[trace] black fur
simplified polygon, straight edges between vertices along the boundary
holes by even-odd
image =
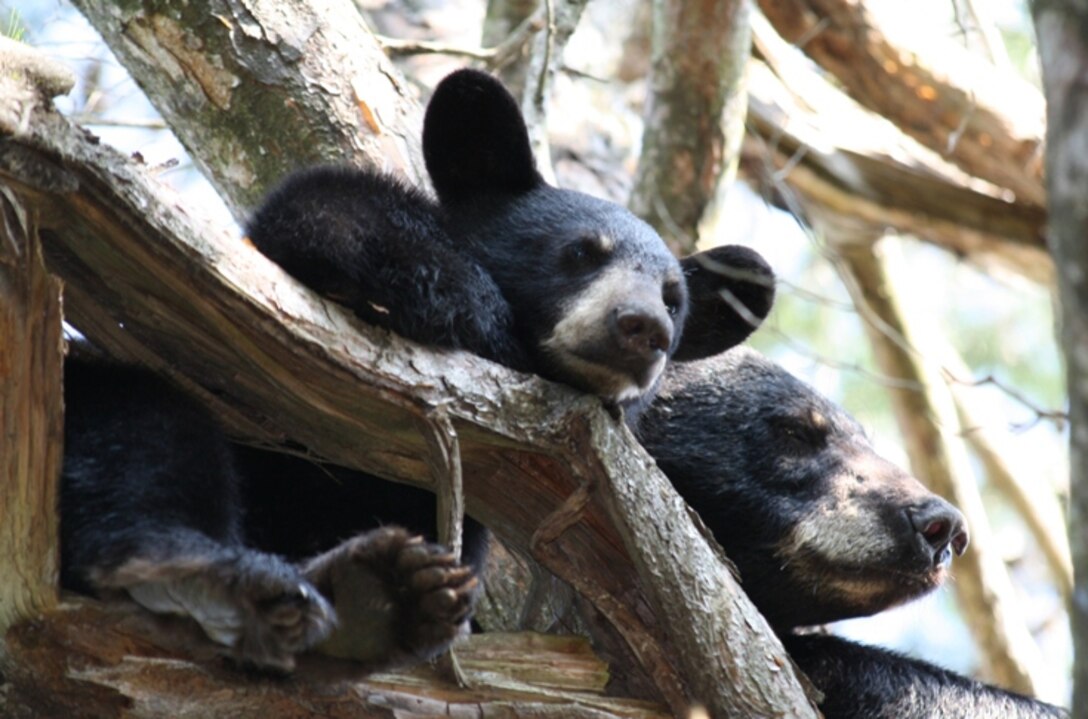
[[[397,525],[434,542],[437,519],[435,494],[426,490],[382,480],[363,473],[265,450],[235,445],[234,459],[244,480],[245,536],[256,546],[295,561],[323,552],[363,531],[387,525]],[[474,519],[465,517],[462,556],[464,562],[478,570],[482,569],[488,546],[488,534]]]
[[[195,621],[228,657],[263,670],[291,671],[297,654],[328,638],[336,625],[337,612],[347,611],[354,622],[375,625],[371,642],[356,648],[353,657],[376,667],[431,655],[445,647],[461,631],[474,601],[476,582],[471,568],[461,566],[440,547],[423,543],[401,528],[359,534],[380,524],[371,513],[357,507],[355,524],[331,526],[312,516],[310,527],[287,523],[294,537],[311,530],[314,540],[285,553],[277,531],[254,532],[255,517],[244,518],[244,497],[262,496],[263,476],[275,464],[250,462],[249,455],[228,442],[206,411],[163,380],[141,369],[70,357],[65,364],[65,451],[60,495],[62,584],[64,588],[105,597],[124,596],[157,613],[182,615]],[[283,474],[294,470],[314,475],[315,467],[282,459],[268,487],[287,486]],[[342,585],[368,587],[361,607],[335,595],[333,577]],[[354,500],[356,489],[349,481],[343,493]],[[304,509],[299,496],[283,497]]]
[[[796,660],[827,698],[820,707],[827,717],[918,719],[925,717],[1062,717],[1061,710],[889,652],[830,637],[792,635],[793,628],[872,614],[925,593],[943,582],[952,551],[963,552],[967,538],[959,513],[874,452],[858,424],[842,410],[756,352],[739,347],[712,359],[672,365],[656,401],[643,416],[639,429],[641,441],[689,504],[696,510],[738,568],[744,590],[779,633]]]
[[[976,681],[930,664],[892,652],[851,642],[838,637],[815,635],[788,635],[783,638],[788,652],[813,682],[827,697],[819,706],[826,719],[1036,719],[1068,717],[1067,713],[1058,707]]]
[[[954,540],[959,551],[966,541],[961,515],[904,472],[876,455],[858,424],[845,412],[753,350],[740,348],[704,361],[674,365],[655,404],[643,415],[640,438],[679,492],[695,508],[738,567],[748,593],[771,623],[779,627],[803,626],[870,614],[928,591],[941,582]],[[909,518],[910,514],[945,513],[946,531],[935,547],[923,539]],[[807,542],[802,555],[786,543],[801,523],[829,517],[825,530]],[[865,593],[836,589],[836,582],[865,582]],[[853,555],[833,545],[842,536]],[[829,539],[824,552],[815,542]],[[850,507],[851,517],[836,517]]]

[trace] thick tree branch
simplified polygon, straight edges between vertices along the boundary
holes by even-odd
[[[180,209],[136,164],[69,126],[63,118],[51,113],[35,116],[28,136],[0,141],[0,179],[40,212],[47,262],[65,279],[67,316],[83,332],[114,355],[138,359],[169,375],[207,402],[239,437],[275,444],[289,439],[337,463],[434,489],[421,423],[440,406],[458,435],[467,508],[513,547],[532,554],[571,584],[591,575],[596,592],[587,598],[607,617],[630,653],[645,662],[658,691],[676,714],[701,701],[716,715],[776,714],[811,717],[813,711],[780,646],[701,532],[696,530],[670,486],[624,426],[602,410],[596,400],[461,353],[429,351],[354,321],[338,307],[319,300],[233,235]],[[555,524],[554,518],[575,497],[584,497],[573,519]],[[670,530],[667,543],[647,535],[649,521]]]
[[[742,162],[746,176],[769,187],[779,203],[802,216],[865,227],[868,234],[879,234],[889,227],[934,243],[985,267],[997,266],[1045,283],[1053,280],[1053,268],[1044,243],[1045,211],[1035,205],[1002,197],[999,189],[963,174],[885,121],[859,107],[796,58],[758,15],[752,19],[756,49],[768,64],[757,62],[751,66],[748,129]]]
[[[930,37],[925,59],[891,40],[864,3],[853,0],[760,0],[759,6],[778,32],[832,74],[858,102],[895,123],[906,133],[969,173],[1015,193],[1017,200],[1041,207],[1046,203],[1042,181],[1043,101],[1035,89],[962,49]]]
[[[109,719],[200,717],[290,717],[298,719],[421,719],[438,716],[524,716],[545,719],[662,719],[670,715],[658,704],[602,695],[609,671],[580,638],[527,635],[478,635],[457,647],[459,660],[471,687],[459,687],[435,667],[426,666],[364,677],[345,663],[314,656],[304,657],[291,679],[253,678],[240,682],[238,672],[206,657],[197,668],[190,660],[186,627],[137,613],[123,612],[82,601],[65,603],[39,621],[22,623],[6,636],[5,694],[0,697],[0,710],[7,719],[34,719],[58,717]],[[61,655],[50,648],[63,647]]]
[[[72,0],[103,37],[182,142],[199,167],[219,191],[237,219],[243,220],[272,184],[299,166],[321,162],[341,162],[389,168],[418,182],[424,177],[418,143],[420,116],[418,105],[350,0],[293,0],[277,3],[240,3],[224,0],[196,3],[178,3],[161,0],[119,4],[110,0]]]

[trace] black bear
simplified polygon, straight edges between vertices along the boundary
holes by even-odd
[[[344,168],[302,170],[272,193],[247,229],[253,243],[301,281],[348,306],[364,319],[426,344],[467,349],[514,368],[535,372],[595,393],[633,417],[647,404],[673,351],[691,359],[719,352],[742,340],[769,309],[773,292],[770,271],[757,254],[743,248],[720,248],[677,263],[651,228],[614,204],[547,186],[535,170],[524,123],[513,99],[496,81],[481,72],[461,71],[445,79],[435,91],[424,122],[424,154],[440,203],[382,174]],[[331,587],[347,585],[388,609],[386,620],[353,634],[374,644],[349,650],[383,664],[433,655],[453,641],[471,611],[486,531],[466,521],[466,565],[415,535],[434,527],[433,496],[355,473],[231,445],[204,410],[164,381],[138,369],[73,358],[66,363],[66,447],[61,492],[62,584],[77,591],[128,596],[152,611],[189,616],[232,657],[263,669],[291,670],[297,653],[327,638],[336,622]],[[685,319],[699,329],[680,344]],[[735,310],[738,298],[750,312]]]
[[[60,498],[62,587],[85,593],[131,599],[155,613],[186,616],[196,621],[206,635],[237,661],[263,670],[288,671],[295,666],[295,654],[327,638],[336,623],[331,587],[346,572],[369,592],[375,605],[397,601],[382,629],[354,654],[378,666],[425,658],[439,651],[457,636],[471,611],[477,578],[443,547],[427,543],[403,528],[381,527],[367,520],[294,563],[269,551],[245,535],[246,482],[236,452],[207,411],[159,377],[139,368],[116,365],[95,357],[70,357],[65,364],[65,443]]]
[[[737,348],[714,358],[671,365],[655,403],[644,413],[638,431],[641,441],[686,501],[699,514],[738,569],[744,590],[780,635],[788,651],[826,697],[820,708],[826,717],[917,719],[924,717],[1063,717],[1058,708],[959,676],[926,663],[835,637],[793,633],[794,629],[874,613],[915,598],[942,584],[953,553],[963,553],[968,538],[961,513],[873,450],[860,426],[843,410],[752,349]]]
[[[699,327],[698,340],[684,349],[686,358],[711,355],[737,343],[753,329],[716,290],[733,284],[748,287],[752,313],[761,318],[769,308],[769,270],[757,253],[742,247],[720,248],[677,262],[653,229],[619,205],[547,185],[536,170],[524,122],[514,99],[495,78],[475,70],[458,70],[435,88],[422,126],[424,158],[439,202],[380,173],[345,167],[319,167],[293,175],[273,191],[249,223],[248,236],[261,251],[309,287],[348,306],[363,319],[425,344],[465,349],[505,365],[573,385],[626,408],[632,417],[649,399],[670,355],[676,350],[686,320]],[[756,281],[732,283],[720,268],[749,273]],[[688,302],[688,283],[698,287],[698,302]]]

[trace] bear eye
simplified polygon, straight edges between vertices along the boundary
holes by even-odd
[[[565,246],[563,250],[563,262],[569,268],[575,270],[582,270],[595,268],[602,264],[610,253],[613,245],[612,241],[606,236],[594,233],[582,236]]]
[[[803,416],[796,416],[792,415],[779,417],[774,420],[775,429],[785,438],[796,446],[808,449],[820,449],[826,444],[829,427],[827,419],[820,413],[814,411]]]
[[[669,281],[664,285],[662,293],[662,299],[669,315],[673,317],[677,316],[682,308],[684,297],[679,283]]]

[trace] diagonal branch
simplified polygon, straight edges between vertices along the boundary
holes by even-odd
[[[224,199],[236,218],[242,221],[275,181],[302,165],[334,161],[387,168],[420,182],[423,164],[417,141],[421,116],[415,100],[350,0],[292,0],[275,3],[242,3],[220,0],[197,3],[140,2],[119,4],[108,0],[74,0],[74,4],[94,25]]]
[[[1026,83],[1000,71],[965,50],[929,37],[925,58],[892,40],[866,3],[851,0],[760,0],[759,6],[781,36],[794,43],[839,81],[860,104],[892,121],[906,133],[972,175],[1012,191],[1018,200],[1041,207],[1046,204],[1042,176],[1044,105],[1040,93]]]
[[[925,322],[912,321],[888,271],[889,261],[873,243],[839,243],[836,248],[842,259],[840,270],[862,316],[880,370],[891,376],[915,381],[921,390],[888,389],[913,472],[934,491],[948,499],[963,512],[973,539],[965,555],[957,561],[955,589],[970,630],[983,651],[983,660],[990,678],[1002,686],[1035,696],[1043,683],[1043,659],[1027,628],[1003,560],[995,552],[989,522],[973,477],[966,451],[957,436],[959,426],[953,399],[935,363],[926,359],[940,354],[937,343],[926,336]]]

